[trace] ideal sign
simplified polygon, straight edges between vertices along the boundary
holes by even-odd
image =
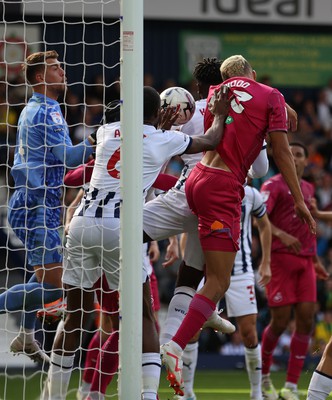
[[[144,0],[144,15],[145,19],[200,21],[204,22],[213,21],[258,23],[297,24],[332,25],[332,0]],[[59,1],[44,0],[43,7],[39,7],[41,2],[34,0],[23,0],[25,14],[39,15],[42,9],[45,15],[52,15],[81,16],[83,11],[85,16],[90,17],[101,16],[118,18],[120,14],[119,1],[99,0],[87,0],[82,8],[82,2],[71,0],[62,0],[59,8]]]

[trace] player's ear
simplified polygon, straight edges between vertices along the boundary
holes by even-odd
[[[45,80],[45,73],[43,72],[37,72],[35,76],[35,79],[36,83],[43,83]]]
[[[253,79],[254,80],[256,81],[257,78],[257,74],[255,70],[252,71]]]

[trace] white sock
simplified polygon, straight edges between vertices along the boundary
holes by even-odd
[[[332,377],[331,377],[320,372],[316,370],[313,374],[309,385],[308,391],[307,400],[325,400],[329,395],[332,390]]]
[[[183,320],[189,308],[190,303],[194,296],[196,292],[194,289],[185,286],[181,286],[176,288],[173,296],[169,304],[168,310],[167,317],[161,332],[160,337],[160,344],[164,344],[170,341],[174,335],[177,331]]]
[[[23,343],[32,343],[34,340],[34,333],[35,333],[34,329],[27,329],[22,326],[21,325],[20,330],[18,336],[22,339]]]
[[[297,384],[295,384],[291,382],[286,382],[285,384],[285,388],[287,388],[291,390],[292,391],[296,391],[297,393]]]
[[[261,384],[262,378],[262,366],[261,347],[259,343],[255,348],[249,348],[245,347],[245,357],[246,367],[251,388],[251,397],[256,398],[261,398],[262,394]]]
[[[184,391],[186,397],[194,397],[194,392],[193,388],[194,384],[194,379],[197,362],[198,354],[198,342],[194,343],[190,343],[184,348],[182,359],[183,363],[183,367],[182,374],[184,381]]]
[[[89,395],[89,399],[94,400],[104,400],[105,398],[104,394],[103,394],[99,392],[90,392]]]
[[[161,359],[159,353],[142,353],[142,378],[143,382],[142,395],[142,400],[157,400],[157,393],[159,385],[161,368]]]
[[[49,386],[49,395],[52,400],[65,400],[73,367],[74,359],[75,355],[67,356],[59,355],[53,352],[51,354],[51,362],[50,367],[48,372]]]
[[[40,396],[40,400],[49,400],[49,382],[48,377],[47,377],[43,384],[43,386],[42,391]]]
[[[82,379],[81,384],[79,388],[80,393],[86,397],[90,393],[91,383],[86,382],[83,380]]]

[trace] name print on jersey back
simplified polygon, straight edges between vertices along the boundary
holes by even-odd
[[[95,163],[89,187],[80,206],[75,213],[77,215],[111,217],[118,217],[119,213],[118,211],[121,200],[120,186],[119,183],[121,167],[121,139],[120,122],[114,122],[100,127],[97,132],[97,142]],[[183,153],[186,149],[190,141],[189,136],[181,132],[157,130],[153,125],[144,125],[142,134],[143,138],[143,182],[142,205],[144,202],[147,190],[152,186],[163,166],[171,157]]]

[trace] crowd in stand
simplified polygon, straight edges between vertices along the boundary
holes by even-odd
[[[323,87],[315,90],[289,89],[285,92],[286,101],[298,113],[298,131],[289,135],[291,140],[301,141],[307,145],[310,155],[304,178],[313,183],[316,189],[318,208],[322,210],[332,210],[332,79]],[[98,75],[93,83],[87,86],[84,96],[79,95],[69,88],[65,96],[60,102],[63,106],[63,112],[69,127],[73,143],[79,142],[93,132],[102,121],[104,105],[110,101],[119,98],[119,82],[116,81],[106,89],[101,76]],[[0,78],[0,193],[8,199],[11,182],[9,170],[13,160],[17,122],[18,116],[31,94],[30,90],[20,76],[8,84],[4,78]],[[312,354],[321,354],[332,333],[332,224],[319,222],[317,235],[318,253],[331,277],[326,281],[319,281],[316,323],[311,349]],[[232,341],[221,339],[210,332],[208,339],[203,334],[201,339],[202,349],[219,351],[224,354],[240,351],[241,344],[235,334]],[[158,263],[155,267],[159,282],[161,301],[167,304],[173,293],[177,265],[166,270]],[[12,243],[12,236],[5,226],[6,207],[0,207],[0,253],[9,251],[13,264],[24,261],[18,257],[18,252],[8,249],[8,242],[10,247],[18,247],[17,243]],[[257,293],[259,309],[259,334],[268,322],[269,317],[263,290],[257,286]],[[257,268],[259,264],[260,251],[257,231],[252,243],[253,265]],[[175,159],[168,165],[168,173],[179,175],[182,165]],[[252,183],[259,188],[265,179],[277,172],[271,157],[270,169],[267,176]],[[170,86],[178,86],[177,80],[170,79],[157,87],[160,91]],[[65,205],[69,205],[77,191],[72,189],[66,192]],[[145,84],[154,86],[154,76],[146,74]],[[287,333],[279,352],[287,351]],[[186,86],[195,97],[195,87],[190,83]],[[160,243],[161,251],[165,243]],[[269,78],[265,77],[267,83]]]

